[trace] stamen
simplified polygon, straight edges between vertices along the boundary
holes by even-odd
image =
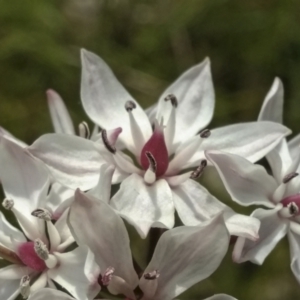
[[[14,201],[10,199],[7,199],[7,198],[3,200],[2,205],[6,210],[12,210],[14,206]]]
[[[170,101],[172,105],[172,106],[176,108],[178,105],[178,101],[175,95],[174,94],[170,94],[166,96],[164,100],[166,101]]]
[[[136,108],[136,104],[132,101],[130,100],[125,103],[125,108],[127,112],[129,112]]]
[[[83,138],[88,139],[90,136],[90,131],[89,127],[87,123],[83,121],[83,123],[82,121],[79,125],[79,136]]]
[[[20,292],[23,297],[23,299],[27,299],[29,297],[30,293],[30,279],[29,275],[26,275],[22,277],[20,283]]]
[[[46,244],[39,239],[36,239],[34,242],[34,249],[39,258],[40,258],[45,261],[46,260],[49,258],[49,252],[47,247]]]
[[[45,221],[51,221],[52,219],[52,215],[47,209],[39,208],[35,210],[31,213],[31,215],[36,217]]]
[[[115,154],[116,150],[116,149],[109,141],[107,137],[107,131],[103,129],[101,132],[102,140],[104,144],[108,151],[112,153],[113,154]]]
[[[103,275],[101,280],[103,285],[106,286],[108,286],[112,278],[113,274],[115,270],[113,267],[108,267],[105,272],[104,275]]]
[[[196,179],[200,177],[203,173],[204,170],[207,165],[207,160],[203,160],[199,163],[201,164],[191,173],[190,178],[192,179]]]
[[[298,176],[300,174],[296,172],[291,172],[293,173],[288,174],[285,176],[284,177],[282,181],[284,184],[288,183],[290,181],[294,178]]]
[[[207,138],[211,135],[211,131],[208,129],[202,129],[204,130],[200,131],[200,137],[203,138]]]
[[[149,167],[152,172],[156,173],[157,168],[157,164],[155,159],[151,152],[147,151],[146,150],[145,154],[149,162]]]
[[[154,271],[147,273],[144,274],[144,278],[148,280],[154,280],[158,278],[159,278],[160,274],[161,273],[157,270],[154,270]]]
[[[289,213],[293,216],[298,214],[299,210],[299,209],[295,202],[292,202],[288,204],[287,207],[289,209]]]

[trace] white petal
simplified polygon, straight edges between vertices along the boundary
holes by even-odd
[[[215,97],[210,68],[210,63],[209,59],[205,59],[202,63],[191,68],[181,75],[172,85],[167,88],[161,96],[158,103],[157,114],[158,121],[162,118],[167,122],[170,116],[172,105],[164,100],[167,95],[174,94],[178,101],[178,106],[176,109],[176,128],[174,140],[174,144],[180,143],[195,135],[198,131],[206,126],[210,121],[212,117],[214,108]]]
[[[254,204],[261,204],[268,207],[274,207],[274,204],[270,200],[277,186],[277,184],[273,177],[267,174],[266,170],[262,166],[253,164],[244,158],[237,155],[216,151],[206,151],[206,156],[213,164],[216,168],[228,192],[231,196],[233,200],[242,205],[246,206]]]
[[[98,198],[107,203],[109,203],[111,190],[112,178],[115,169],[107,164],[103,164],[100,168],[100,174],[98,183],[94,188],[87,192],[89,194],[97,198]]]
[[[54,253],[59,262],[59,266],[56,268],[48,270],[48,276],[63,287],[76,298],[83,300],[89,299],[93,299],[97,295],[100,290],[97,280],[99,275],[99,269],[95,264],[95,270],[91,270],[91,272],[88,277],[84,272],[86,261],[88,254],[88,249],[85,247],[79,247],[74,250],[70,252],[64,253]]]
[[[21,147],[24,148],[28,145],[14,136],[9,132],[2,127],[0,127],[0,136],[2,136],[11,141],[15,143]]]
[[[74,298],[63,292],[56,290],[48,288],[44,288],[42,289],[41,289],[32,293],[28,299],[29,300],[70,300],[75,300]]]
[[[48,172],[42,163],[31,157],[24,149],[12,142],[4,138],[1,138],[0,143],[0,166],[1,164],[0,173],[0,178],[6,197],[14,201],[14,207],[26,214],[30,215],[32,211],[38,207],[43,207],[46,200],[46,196],[49,185],[49,177]]]
[[[283,85],[280,79],[276,77],[273,83],[271,88],[268,93],[263,103],[258,119],[260,121],[271,121],[279,123],[282,123],[283,111],[284,94],[284,90]]]
[[[125,298],[135,300],[136,298],[133,291],[126,281],[118,276],[113,275],[111,279],[107,288],[111,294],[115,295],[122,294],[129,298]]]
[[[258,233],[259,231],[260,225],[260,221],[256,218],[253,217],[235,213],[233,210],[229,209],[224,213],[224,218],[226,226],[230,234],[235,236],[244,237],[256,241],[259,237]]]
[[[14,241],[19,242],[26,242],[26,238],[25,238],[24,234],[10,224],[5,218],[2,212],[0,212],[0,245],[1,245],[11,250],[11,251],[16,252],[17,249],[16,249]]]
[[[95,259],[101,270],[103,273],[109,267],[115,268],[115,275],[124,279],[133,290],[136,287],[138,279],[133,267],[132,259],[129,244],[129,238],[126,229],[122,220],[113,210],[113,209],[104,202],[89,195],[81,193],[78,189],[75,194],[75,200],[70,208],[69,223],[77,243],[87,245],[95,255]],[[84,226],[82,226],[82,220],[84,220]]]
[[[203,300],[237,300],[237,299],[231,296],[224,294],[217,294],[213,296],[205,299]]]
[[[246,261],[250,261],[257,264],[261,265],[269,254],[274,248],[279,241],[284,237],[287,232],[288,222],[286,222],[277,215],[278,208],[270,210],[259,209],[255,210],[251,216],[258,218],[261,222],[259,233],[259,238],[257,241],[245,240],[240,249],[240,243],[245,238],[238,238],[238,239],[233,252],[233,261],[240,263]]]
[[[293,162],[290,155],[287,142],[286,143],[286,139],[283,139],[266,157],[271,167],[273,176],[276,178],[278,184],[281,184],[284,176],[288,174],[289,170],[291,167]],[[294,163],[299,156],[299,152],[296,159],[296,155],[295,155],[294,159]],[[292,171],[290,172],[294,171],[296,170],[290,170]]]
[[[69,134],[75,135],[75,132],[73,123],[66,107],[60,95],[53,90],[50,89],[46,91],[48,103],[53,126],[56,133],[60,133]]]
[[[159,300],[172,299],[196,283],[210,276],[218,267],[227,251],[229,240],[229,235],[225,226],[222,215],[220,215],[210,221],[206,222],[202,225],[189,227],[187,226],[178,227],[165,232],[161,237],[156,247],[153,257],[145,271],[144,274],[156,270],[160,272],[157,290],[153,299]],[[143,276],[140,282],[140,286],[143,291],[146,279]]]
[[[136,228],[142,238],[146,237],[150,228],[153,227],[159,227],[172,228],[174,225],[174,206],[172,198],[172,194],[169,186],[165,180],[163,179],[158,180],[151,185],[147,185],[144,181],[143,178],[136,174],[132,174],[122,182],[120,188],[111,200],[112,207],[116,209],[120,215]]]
[[[20,279],[16,280],[14,280],[0,279],[0,299],[11,300],[12,300],[16,299],[19,294],[19,291]]]
[[[69,210],[68,209],[63,212],[63,213],[56,222],[55,225],[56,228],[60,235],[61,240],[61,244],[58,246],[58,250],[56,250],[61,252],[73,242],[74,242],[74,239],[70,231],[69,227],[67,223],[67,219]]]
[[[34,292],[38,290],[46,287],[48,279],[47,272],[43,271],[45,272],[40,273],[38,276],[38,277],[32,285],[31,284],[30,291],[33,292]]]
[[[292,231],[289,231],[288,236],[289,241],[290,245],[291,266],[292,271],[296,278],[299,283],[300,283],[300,259],[299,255],[300,249],[300,236]]]
[[[0,279],[5,279],[9,281],[12,280],[19,280],[19,284],[20,282],[20,280],[23,276],[28,274],[30,269],[22,265],[13,264],[3,268],[0,268]]]
[[[62,184],[74,189],[78,187],[84,190],[87,190],[93,187],[97,184],[99,177],[99,170],[102,163],[104,163],[103,159],[93,142],[76,136],[61,134],[47,134],[42,136],[31,145],[28,149],[31,154],[40,159],[48,166],[54,178]]]
[[[155,120],[157,112],[157,108],[158,104],[156,103],[155,103],[146,109],[145,110],[146,113],[151,124],[153,124]]]
[[[300,134],[299,134],[296,136],[288,142],[288,146],[292,160],[294,160],[294,158],[298,156],[300,145]]]
[[[221,202],[213,196],[202,186],[197,182],[193,180],[189,179],[177,187],[172,189],[175,206],[178,214],[181,220],[184,224],[189,226],[198,225],[210,219],[226,209],[226,205]]]
[[[101,127],[107,129],[112,129],[118,127],[122,127],[123,131],[119,138],[130,147],[134,145],[130,128],[129,116],[125,108],[125,103],[129,100],[133,100],[132,96],[128,93],[118,81],[108,66],[101,58],[94,54],[83,49],[81,53],[82,68],[81,91],[81,96],[83,107],[90,118]],[[136,107],[133,112],[136,120],[142,130],[145,140],[149,139],[152,133],[151,125],[146,114],[140,106],[136,102]]]
[[[197,153],[190,159],[186,166],[197,166],[200,160],[204,158],[204,150],[219,150],[239,155],[253,162],[255,162],[263,157],[268,153],[287,135],[292,132],[281,124],[265,121],[263,122],[253,122],[230,125],[211,130],[211,136],[203,141],[203,142]],[[194,139],[200,138],[196,136]]]

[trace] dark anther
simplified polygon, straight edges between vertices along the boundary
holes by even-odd
[[[284,184],[288,183],[290,181],[294,178],[298,176],[300,174],[296,172],[291,172],[293,173],[288,174],[285,176],[284,177],[282,181]]]
[[[294,215],[298,213],[299,209],[297,205],[293,202],[292,202],[288,205],[289,213],[292,215]]]
[[[157,169],[157,164],[155,159],[151,152],[147,151],[146,150],[145,155],[146,155],[149,162],[150,167],[151,171],[153,171],[155,174]]]
[[[48,210],[41,208],[37,208],[39,209],[35,209],[31,214],[31,215],[43,220],[47,221],[51,221],[52,217],[50,212]]]
[[[154,271],[147,273],[144,274],[144,278],[148,280],[153,280],[157,279],[160,275],[159,271],[158,270],[154,270]]]
[[[108,151],[109,151],[114,154],[116,152],[116,148],[109,143],[107,136],[107,131],[103,129],[101,132],[102,139],[104,144]]]
[[[200,177],[203,173],[204,170],[207,165],[207,160],[203,160],[199,163],[201,164],[191,173],[190,178],[192,179],[196,179]]]
[[[178,105],[178,101],[175,95],[173,94],[169,94],[169,95],[165,97],[165,101],[170,101],[172,105],[172,106],[176,108]]]
[[[130,100],[125,103],[125,108],[127,112],[131,111],[136,108],[136,104],[132,101]]]
[[[207,138],[211,135],[211,131],[208,129],[203,129],[200,133],[200,137],[203,138]]]

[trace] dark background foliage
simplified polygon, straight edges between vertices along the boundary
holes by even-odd
[[[69,109],[75,124],[87,119],[81,106],[79,94],[80,71],[79,48],[85,48],[96,53],[106,60],[123,84],[145,108],[154,103],[163,89],[180,75],[184,70],[209,56],[212,63],[212,71],[216,93],[216,109],[211,128],[238,122],[253,121],[257,118],[261,104],[275,76],[279,76],[283,81],[285,88],[285,107],[284,116],[285,124],[291,128],[295,134],[299,132],[300,65],[300,1],[254,0],[250,1],[230,0],[155,0],[151,1],[135,0],[52,0],[8,1],[0,0],[0,109],[1,125],[22,140],[31,143],[41,134],[53,131],[44,92],[51,87],[61,94]],[[213,276],[199,284],[183,295],[182,299],[201,299],[214,293],[227,293],[241,299],[295,299],[300,296],[300,288],[290,271],[290,262],[287,241],[283,240],[276,248],[261,267],[248,263],[237,265],[231,262],[230,252],[221,266]],[[208,172],[204,179],[211,191],[221,199],[232,204],[214,172]],[[133,240],[133,247],[140,261],[145,257],[139,240],[136,236]],[[239,212],[244,210],[235,206]]]

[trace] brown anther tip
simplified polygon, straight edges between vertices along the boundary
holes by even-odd
[[[284,177],[282,181],[284,184],[288,183],[290,181],[294,178],[298,176],[300,174],[296,172],[291,172],[293,173],[288,174],[285,176]]]
[[[297,214],[299,211],[299,209],[297,205],[293,202],[289,203],[287,207],[288,207],[289,211],[289,212],[292,216]]]
[[[102,140],[104,144],[107,149],[107,150],[113,154],[117,153],[116,152],[116,148],[112,145],[110,143],[107,137],[107,131],[103,129],[101,132],[101,134]]]
[[[170,94],[166,96],[164,100],[166,101],[170,101],[172,105],[172,106],[176,108],[178,105],[178,101],[175,95],[174,94]]]
[[[155,159],[151,152],[147,151],[146,150],[145,154],[149,162],[150,169],[155,173],[156,173],[157,168],[157,164]]]
[[[51,221],[52,217],[51,213],[47,210],[42,208],[39,208],[32,211],[31,215],[38,218],[43,220],[46,221]]]
[[[136,104],[132,101],[130,100],[125,103],[125,108],[127,112],[129,112],[136,108]]]
[[[208,129],[203,129],[200,133],[200,137],[203,138],[207,138],[211,135],[211,131]]]
[[[147,273],[144,274],[144,278],[148,280],[153,280],[157,279],[160,275],[160,272],[158,270],[154,270],[154,271]]]
[[[196,179],[200,177],[203,173],[204,170],[207,165],[207,160],[203,160],[199,163],[201,164],[191,173],[190,178],[192,179]]]

